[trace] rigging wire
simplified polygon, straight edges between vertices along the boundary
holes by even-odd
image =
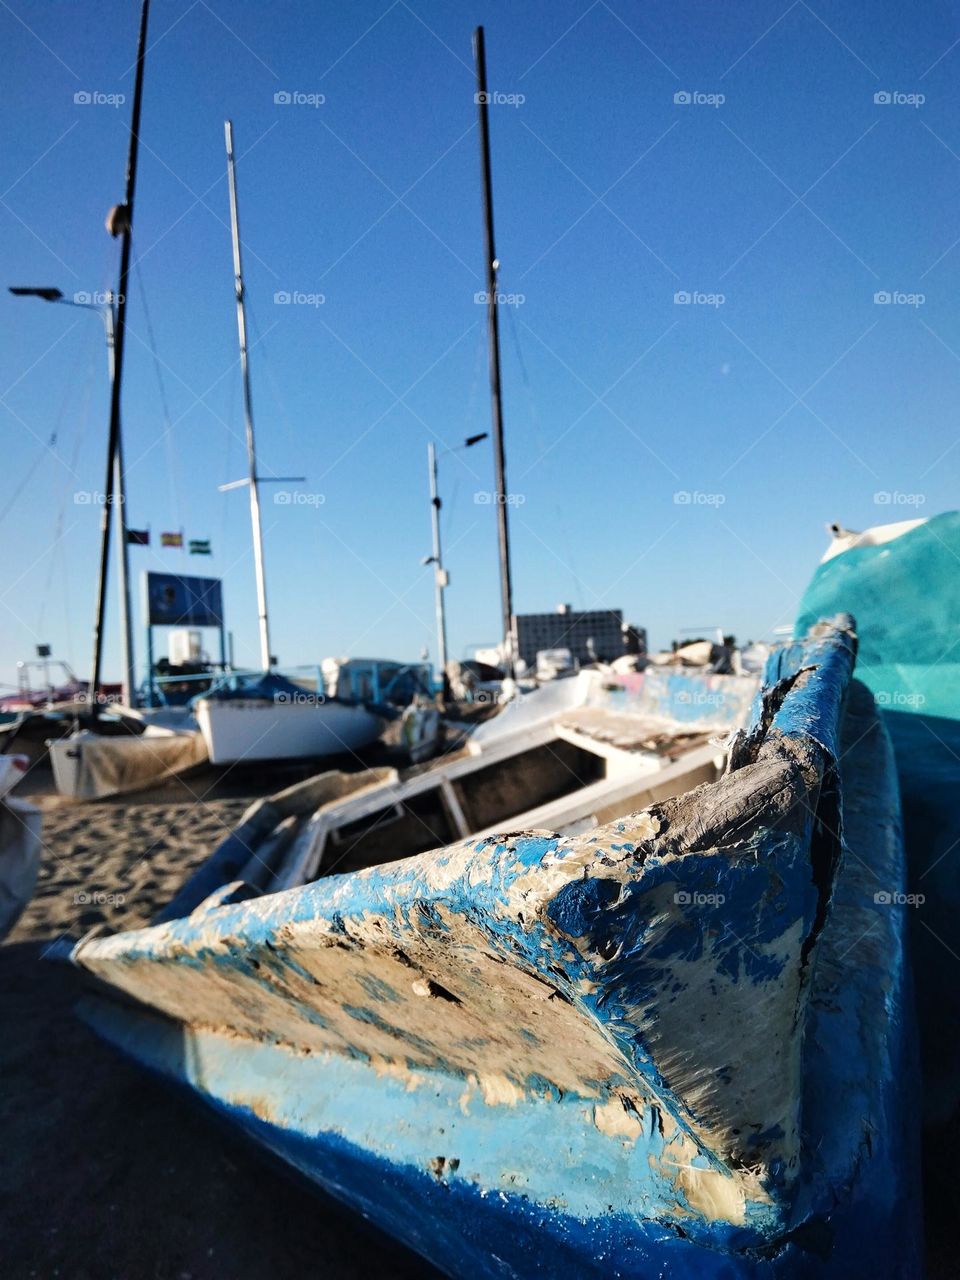
[[[528,402],[530,417],[534,427],[534,434],[541,457],[540,465],[550,468],[551,463],[545,461],[548,450],[536,401],[533,392],[520,343],[519,330],[513,314],[515,308],[507,306],[508,326],[513,337],[515,352],[521,374],[521,379]],[[582,612],[586,609],[584,584],[576,568],[570,529],[562,504],[557,500],[553,506],[564,546],[565,562],[573,580],[575,595]],[[554,492],[558,492],[555,486],[551,486]]]
[[[19,484],[15,488],[0,512],[0,525],[5,520],[21,497],[40,465],[46,458],[49,453],[55,453],[59,434],[64,418],[72,383],[86,345],[82,340],[77,347],[64,391],[49,438],[41,447],[37,455],[31,463]],[[92,359],[88,357],[89,368],[88,373],[92,370]]]
[[[479,423],[479,415],[478,410],[480,383],[483,366],[483,359],[486,348],[486,332],[483,325],[478,325],[478,336],[475,348],[474,362],[469,393],[467,403],[467,418],[468,422],[477,413],[477,423]]]
[[[100,345],[99,339],[95,347],[88,344],[88,357],[85,378],[81,388],[79,426],[75,436],[66,476],[64,477],[53,530],[53,550],[48,567],[45,584],[41,593],[37,625],[38,635],[43,633],[55,566],[59,563],[63,571],[63,592],[64,618],[68,642],[68,652],[72,652],[72,631],[69,588],[70,576],[67,561],[67,548],[62,540],[69,495],[75,481],[81,448],[88,425],[93,391],[94,371],[100,355],[96,348]],[[65,411],[75,367],[70,374],[64,396],[61,416]],[[59,424],[54,434],[59,433]]]
[[[470,386],[467,399],[464,421],[468,424],[468,434],[474,434],[469,428],[469,424],[477,425],[480,420],[478,408],[480,381],[482,374],[483,356],[486,344],[486,337],[484,327],[479,325]],[[453,517],[456,511],[456,501],[459,489],[460,478],[459,473],[454,480],[449,505],[445,502],[441,508],[440,516],[444,541],[449,541],[452,536],[453,526]]]
[[[254,306],[249,296],[246,296],[246,307],[259,356],[259,364],[265,370],[276,403],[280,411],[280,420],[286,437],[286,441],[292,451],[295,451],[298,443],[296,439],[285,403],[274,374],[265,339],[260,330]]]
[[[54,451],[57,441],[57,428],[54,428],[47,442],[41,446],[40,451],[29,466],[22,480],[15,488],[8,501],[0,512],[0,524],[6,519],[27,487],[40,465],[45,459],[48,453]]]
[[[77,432],[54,523],[54,534],[44,587],[39,594],[38,634],[42,634],[51,592],[53,573],[59,561],[63,570],[62,599],[68,651],[72,651],[72,627],[69,592],[71,577],[67,560],[67,548],[62,539],[68,496],[75,481],[81,446],[88,423],[93,385],[94,368],[97,360],[98,341],[95,346],[82,341],[77,347],[73,363],[67,376],[66,385],[54,426],[49,438],[0,513],[0,525],[14,508],[49,452],[56,456],[56,447],[75,379],[83,354],[87,351],[87,366],[80,398],[82,405],[79,428]],[[105,264],[101,279],[106,278],[107,268]]]
[[[157,345],[148,303],[139,256],[134,257],[134,268],[144,315],[148,344],[153,360],[158,386],[163,422],[164,441],[167,455],[169,494],[175,517],[177,529],[182,531],[184,527],[182,506],[180,498],[181,487],[179,477],[176,453],[174,446],[172,420],[161,366],[157,352]],[[181,545],[181,559],[186,549]]]
[[[224,420],[226,424],[226,446],[224,452],[225,471],[222,483],[229,483],[235,478],[232,461],[237,434],[228,425],[233,422],[236,405],[237,378],[228,379],[229,390],[227,410]],[[221,493],[220,512],[220,546],[225,554],[227,543],[227,532],[231,514],[236,504],[230,501],[230,495]]]

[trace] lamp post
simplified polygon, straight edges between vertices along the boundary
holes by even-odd
[[[122,437],[118,434],[113,470],[114,483],[113,490],[119,508],[118,531],[120,544],[119,551],[119,577],[123,682],[123,698],[126,705],[132,706],[135,690],[135,661],[133,645],[130,594],[129,558],[127,536],[125,478],[123,460]],[[116,305],[113,294],[108,294],[103,304],[82,302],[65,297],[60,289],[53,287],[38,287],[10,286],[10,293],[19,297],[32,297],[97,313],[103,322],[108,355],[108,370],[112,386],[115,376],[115,339]],[[95,703],[98,691],[91,688],[90,697]],[[110,495],[103,495],[109,500]]]
[[[434,564],[435,600],[438,646],[438,664],[440,668],[444,703],[449,700],[449,682],[447,674],[447,643],[444,592],[449,580],[447,572],[443,567],[441,546],[440,511],[442,504],[438,491],[438,458],[471,447],[487,438],[489,434],[485,432],[469,437],[459,446],[443,450],[438,454],[432,440],[428,445],[428,468],[429,474],[433,553],[421,561],[425,565]]]

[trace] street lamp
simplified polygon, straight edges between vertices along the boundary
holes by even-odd
[[[119,559],[119,581],[121,612],[121,628],[123,679],[123,696],[126,706],[132,706],[135,690],[135,667],[131,620],[129,561],[125,504],[125,480],[123,460],[122,440],[119,434],[114,462],[114,491],[120,509],[118,523],[120,544]],[[103,321],[108,355],[108,369],[112,385],[115,377],[115,341],[116,303],[112,293],[107,294],[105,303],[85,302],[65,297],[60,289],[53,287],[9,286],[9,292],[18,297],[35,297],[45,301],[96,312]],[[90,699],[96,706],[97,690],[91,687]]]
[[[433,442],[428,442],[428,463],[430,490],[433,554],[423,558],[422,564],[434,564],[435,597],[438,644],[438,662],[440,667],[444,702],[448,701],[450,693],[447,671],[447,645],[444,591],[449,582],[449,577],[442,563],[440,523],[440,511],[442,503],[438,493],[437,468],[438,458],[473,446],[488,438],[488,433],[484,432],[467,437],[461,445],[442,450],[439,455]]]

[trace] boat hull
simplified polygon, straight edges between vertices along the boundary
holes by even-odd
[[[383,731],[386,720],[361,704],[347,703],[331,698],[319,701],[311,697],[303,702],[278,702],[236,698],[226,700],[202,699],[196,705],[196,715],[211,763],[220,764],[250,761],[328,757],[359,750],[375,741]]]
[[[870,687],[894,746],[902,798],[909,896],[906,914],[911,918],[924,1083],[922,1108],[931,1151],[928,1178],[931,1205],[937,1202],[936,1188],[953,1183],[955,1153],[949,1136],[960,1131],[960,969],[960,879],[957,856],[960,840],[960,657],[957,622],[960,612],[960,512],[952,511],[921,520],[868,529],[844,549],[843,541],[819,567],[800,604],[797,626],[802,627],[822,611],[843,608],[856,614],[864,683]],[[945,1200],[942,1231],[952,1241],[954,1217],[952,1201]]]
[[[94,732],[83,730],[47,743],[55,783],[60,794],[76,799],[96,799],[157,785],[205,762],[208,754],[199,731],[170,731],[149,727],[142,735],[102,736]]]
[[[102,984],[86,1013],[108,1039],[153,1069],[185,1086],[273,1153],[453,1274],[487,1277],[660,1276],[665,1277],[918,1276],[915,1122],[903,1099],[914,1070],[902,913],[889,905],[903,884],[898,799],[890,747],[869,698],[850,688],[853,647],[849,626],[778,654],[750,729],[732,744],[728,776],[580,836],[510,831],[249,901],[236,880],[151,930],[80,943],[73,958]]]
[[[90,1000],[82,1014],[115,1047],[212,1110],[216,1118],[312,1184],[362,1215],[450,1276],[482,1280],[638,1280],[803,1280],[865,1276],[898,1280],[920,1280],[921,1271],[916,1202],[904,1197],[903,1158],[915,1163],[915,1152],[881,1136],[858,1182],[832,1208],[825,1243],[814,1241],[820,1252],[785,1238],[762,1255],[728,1250],[722,1227],[711,1244],[689,1239],[679,1230],[654,1219],[640,1220],[623,1203],[583,1212],[565,1207],[570,1187],[644,1177],[639,1159],[632,1168],[625,1142],[605,1142],[588,1111],[567,1115],[544,1100],[497,1108],[483,1118],[462,1109],[461,1089],[438,1081],[428,1106],[405,1083],[359,1061],[274,1052],[200,1029],[184,1035],[181,1026],[151,1013]],[[462,1173],[481,1149],[501,1185],[493,1194]],[[846,1132],[849,1120],[835,1100],[822,1119]],[[819,1071],[810,1083],[829,1100],[833,1082],[830,1071]],[[383,1154],[383,1133],[417,1135],[417,1141],[391,1142]],[[892,1091],[887,1100],[895,1117],[900,1097]],[[894,1157],[902,1175],[891,1176]]]

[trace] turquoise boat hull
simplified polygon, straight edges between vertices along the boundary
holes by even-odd
[[[922,1111],[930,1132],[955,1135],[960,1119],[960,878],[956,867],[960,842],[960,636],[960,512],[946,512],[917,525],[889,542],[852,548],[820,565],[801,603],[797,626],[802,629],[825,610],[855,612],[859,644],[858,676],[873,692],[885,728],[893,743],[902,799],[907,867],[907,910],[917,976],[917,1001],[923,1069]],[[954,1183],[952,1140],[946,1165],[933,1180]]]

